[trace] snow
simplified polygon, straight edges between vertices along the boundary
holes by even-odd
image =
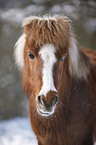
[[[36,137],[31,128],[30,122],[28,118],[22,118],[18,117],[13,119],[5,121],[0,121],[0,145],[21,145],[23,142],[23,145],[38,145]]]

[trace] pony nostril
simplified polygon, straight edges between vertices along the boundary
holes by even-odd
[[[53,107],[58,101],[58,96],[55,96],[55,98],[52,105]]]
[[[37,98],[38,98],[38,103],[43,106],[44,104],[42,98],[43,97],[39,95]]]

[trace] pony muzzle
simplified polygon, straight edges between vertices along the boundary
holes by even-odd
[[[37,96],[37,110],[40,115],[45,116],[49,116],[53,114],[55,110],[56,106],[56,105],[58,102],[58,95],[56,94],[52,96],[47,95],[46,97],[43,95],[41,95]]]

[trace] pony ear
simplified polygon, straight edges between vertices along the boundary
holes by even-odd
[[[21,71],[23,69],[24,63],[24,50],[26,42],[26,36],[24,33],[18,40],[16,43],[14,49],[15,47],[14,54],[15,62],[17,66],[19,71]]]

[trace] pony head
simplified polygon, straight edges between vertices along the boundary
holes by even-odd
[[[68,83],[70,76],[74,77],[75,78],[86,78],[86,77],[88,73],[88,68],[87,64],[83,63],[82,64],[83,60],[80,59],[80,52],[77,46],[77,44],[72,32],[71,27],[69,23],[70,20],[67,17],[63,16],[57,16],[57,15],[53,17],[37,17],[33,16],[26,18],[25,19],[23,23],[24,29],[24,33],[19,39],[16,44],[15,51],[15,53],[16,63],[19,69],[22,74],[23,82],[23,86],[29,97],[30,106],[40,115],[43,116],[49,116],[55,113],[58,105],[63,98],[63,95],[66,94],[66,89],[63,89],[65,85],[65,88],[69,87]],[[65,76],[67,75],[68,77]]]

